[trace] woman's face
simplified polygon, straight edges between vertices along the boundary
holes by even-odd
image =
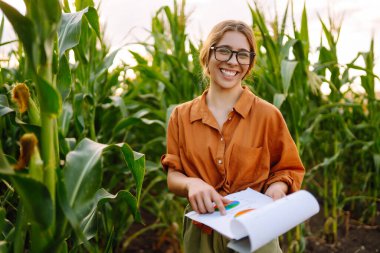
[[[218,86],[218,88],[229,89],[241,86],[241,82],[244,77],[248,71],[249,65],[244,65],[240,64],[237,60],[236,53],[233,54],[231,58],[227,61],[222,61],[224,52],[222,50],[226,48],[230,50],[235,51],[242,52],[242,55],[238,58],[244,58],[244,52],[246,53],[250,51],[250,47],[247,39],[242,33],[235,31],[229,31],[224,34],[222,38],[214,47],[219,49],[221,53],[217,54],[218,61],[215,57],[216,51],[211,49],[211,56],[209,60],[208,68],[210,76],[210,86]],[[241,63],[245,61],[240,60]]]

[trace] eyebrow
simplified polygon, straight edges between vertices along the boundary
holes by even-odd
[[[232,47],[228,45],[218,45],[215,47],[225,47],[232,50]],[[236,51],[243,51],[250,52],[250,50],[248,49],[242,48],[240,48]]]

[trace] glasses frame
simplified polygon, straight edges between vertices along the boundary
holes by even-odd
[[[217,47],[219,46],[211,46],[210,49],[213,50],[214,54],[214,58],[218,61],[224,62],[228,62],[233,56],[235,54],[236,59],[239,64],[242,65],[251,65],[256,55],[257,54],[253,51],[247,51],[243,50],[239,51],[232,50],[227,47],[223,46]],[[230,57],[226,60],[220,60],[216,58],[216,50],[219,48],[223,48],[227,49],[231,51]],[[240,63],[238,57],[238,53],[240,53],[241,52],[246,52],[250,54],[250,60],[249,64],[244,64]]]

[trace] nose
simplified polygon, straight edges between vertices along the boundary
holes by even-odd
[[[239,65],[237,58],[237,52],[232,52],[232,54],[230,58],[227,62],[229,64],[235,65]]]

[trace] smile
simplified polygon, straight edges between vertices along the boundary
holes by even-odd
[[[227,76],[236,76],[238,72],[237,71],[227,70],[222,68],[220,69],[223,74]]]

